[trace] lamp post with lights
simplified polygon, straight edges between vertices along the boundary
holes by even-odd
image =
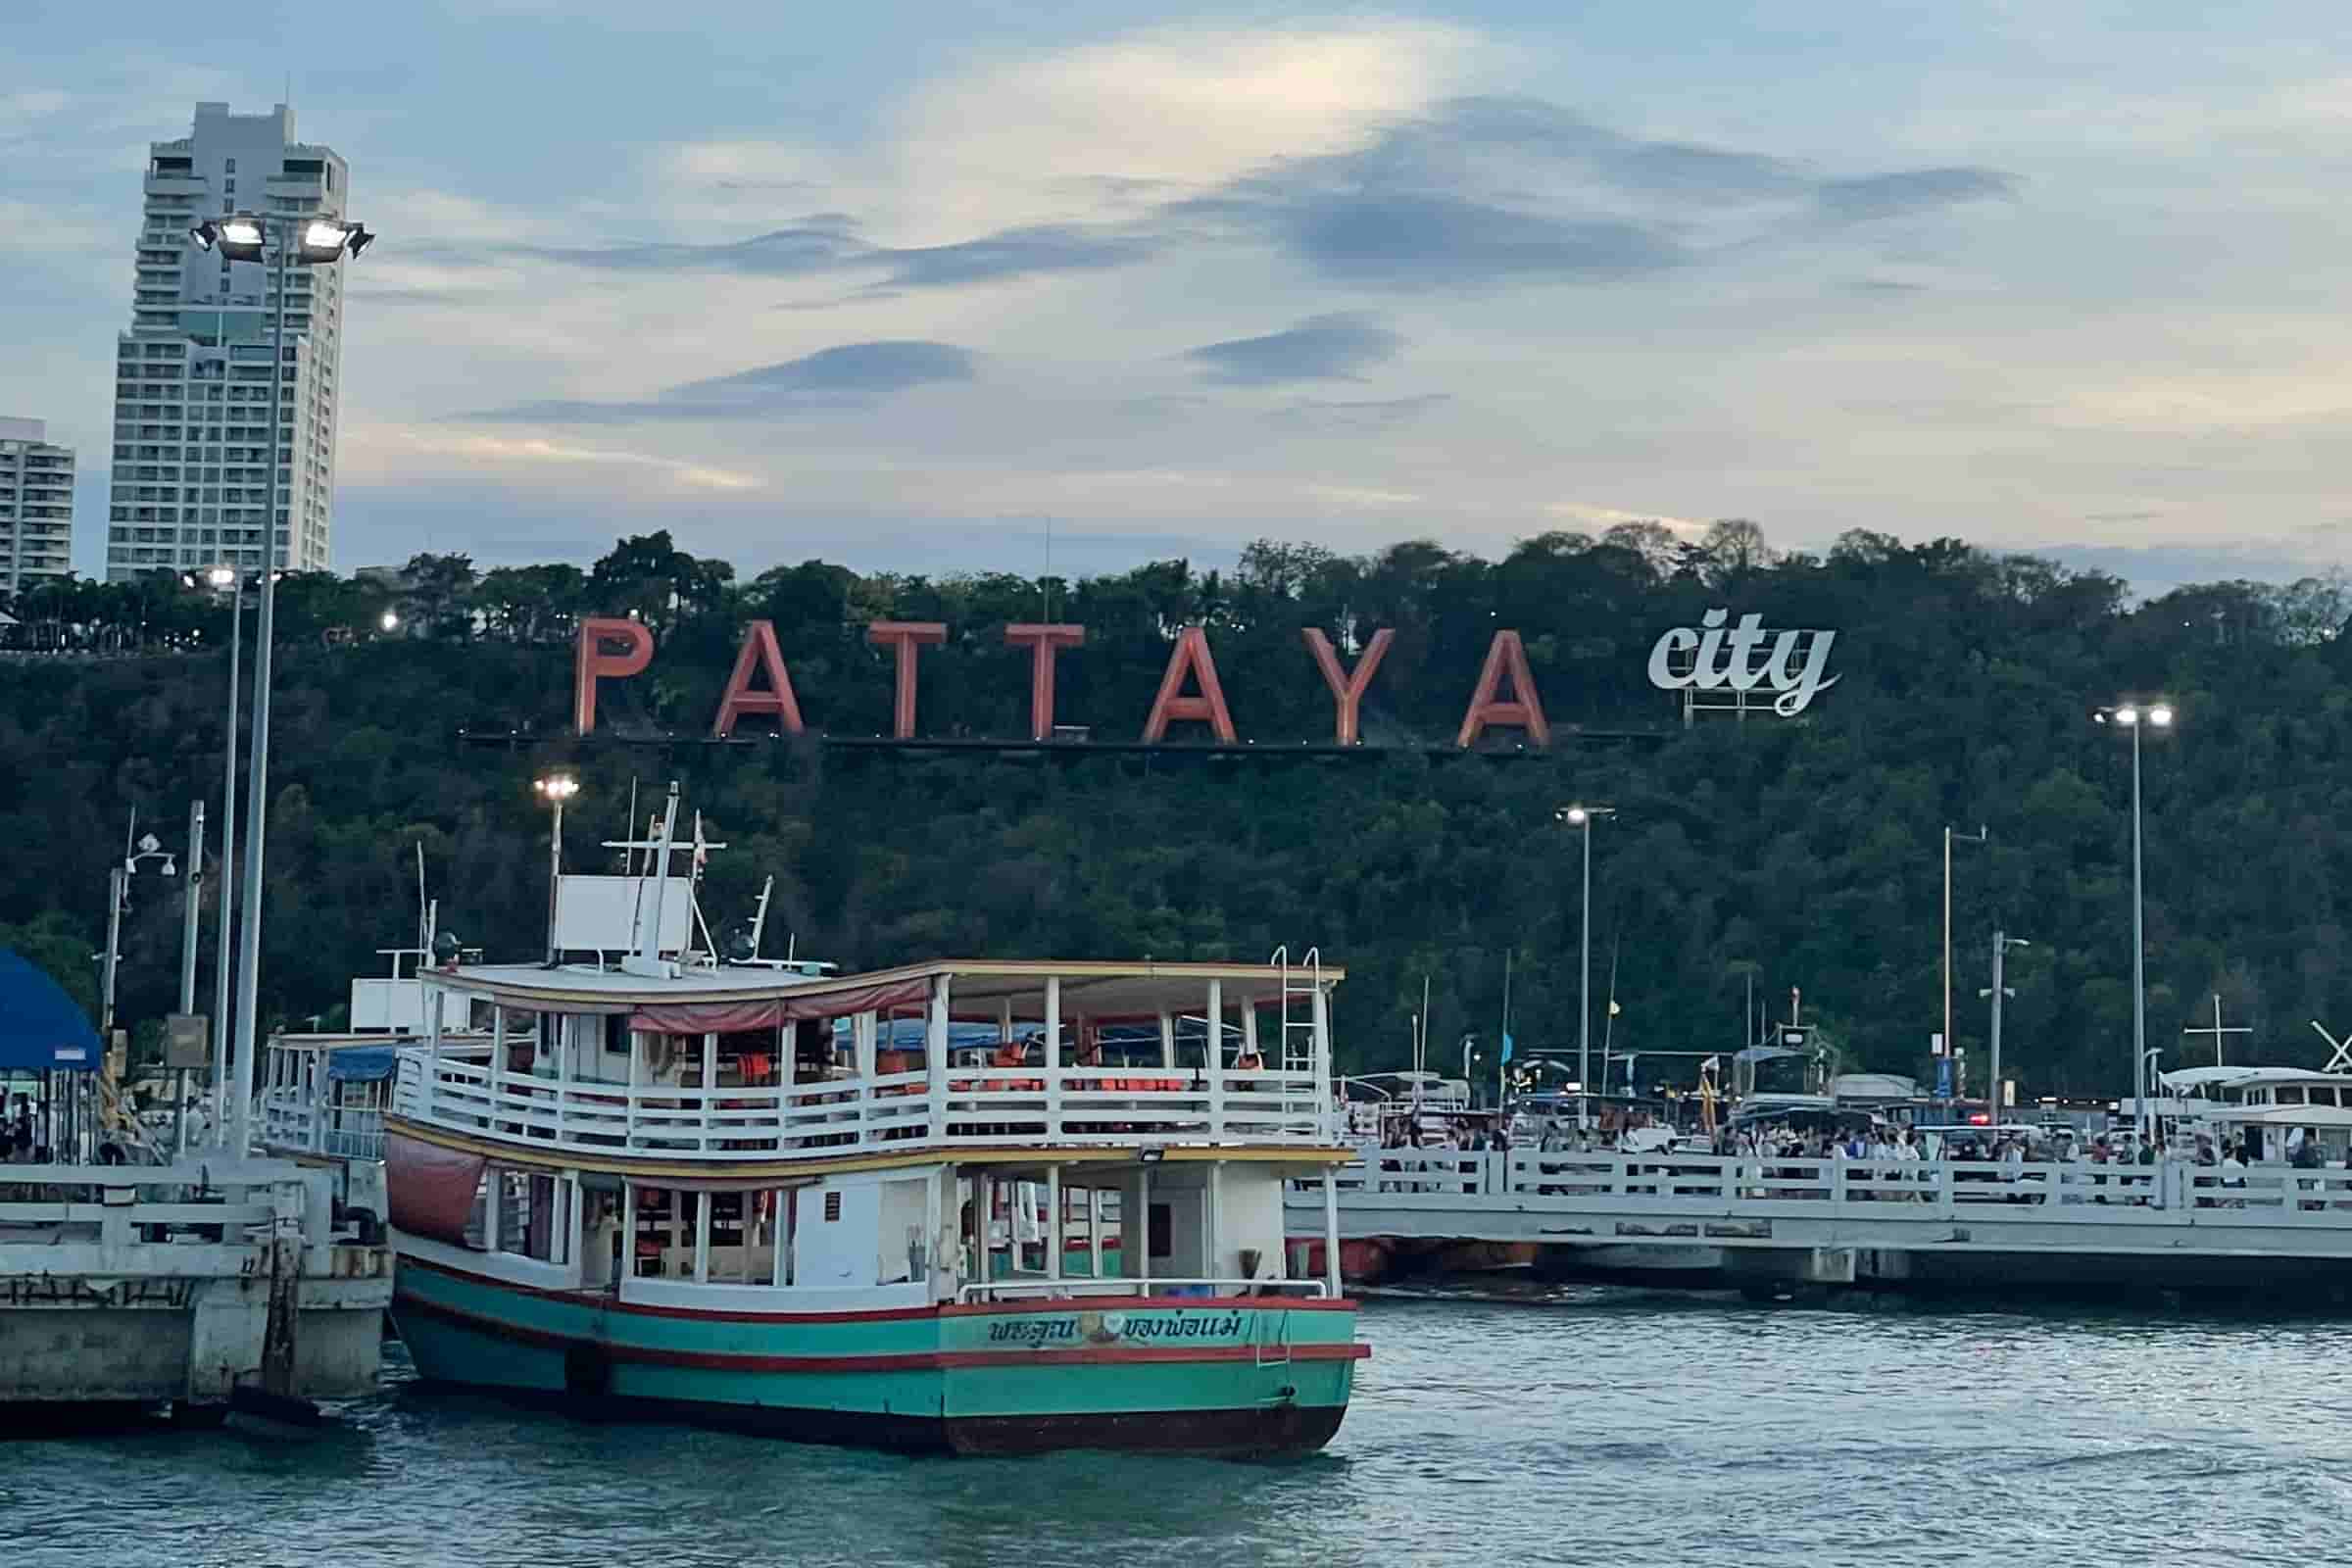
[[[2141,734],[2146,729],[2170,730],[2175,720],[2175,709],[2161,699],[2144,706],[2127,702],[2093,710],[2094,722],[2130,731],[2132,744],[2132,970],[2134,1124],[2143,1143],[2151,1133],[2147,1106],[2149,1055],[2145,1035],[2144,952],[2144,903],[2142,870]]]
[[[285,332],[291,267],[331,265],[362,253],[375,238],[363,224],[319,216],[235,214],[198,223],[189,233],[201,250],[219,250],[226,260],[263,263],[274,252],[274,287],[267,483],[247,798],[252,820],[245,847],[246,918],[241,933],[236,1013],[239,1090],[229,1107],[229,1152],[240,1156],[249,1149],[251,1102],[256,1081],[259,966],[268,794],[267,787],[277,521],[280,493],[278,445],[283,426]]]
[[[1589,1064],[1591,952],[1592,830],[1593,818],[1615,814],[1614,808],[1577,804],[1558,810],[1556,819],[1581,832],[1583,843],[1579,1046],[1579,1130],[1589,1129],[1591,1086]]]
[[[564,772],[553,772],[534,780],[534,791],[553,808],[551,845],[547,966],[553,969],[559,960],[557,919],[561,870],[562,827],[565,803],[579,792],[579,783],[574,775]]]

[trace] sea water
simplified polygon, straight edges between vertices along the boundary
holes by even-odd
[[[334,1424],[312,1434],[149,1432],[0,1443],[1,1563],[337,1568],[447,1564],[527,1568],[697,1568],[743,1564],[1135,1565],[1534,1563],[1806,1568],[1985,1564],[2341,1562],[2352,1556],[2352,1423],[2344,1420],[2352,1328],[2321,1319],[1762,1307],[1725,1298],[1570,1288],[1518,1300],[1372,1300],[1360,1325],[1374,1349],[1340,1436],[1317,1457],[1275,1465],[1087,1452],[1005,1460],[920,1458],[814,1447],[664,1424],[594,1424],[414,1384],[394,1348],[382,1395],[337,1406]]]

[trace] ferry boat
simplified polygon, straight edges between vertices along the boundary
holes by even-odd
[[[400,1048],[383,1138],[398,1272],[392,1315],[423,1379],[565,1402],[590,1414],[677,1416],[814,1441],[986,1454],[1095,1446],[1270,1456],[1317,1449],[1341,1425],[1363,1348],[1335,1265],[1308,1276],[1304,1249],[1285,1249],[1284,1184],[1321,1181],[1326,1257],[1337,1264],[1334,1167],[1347,1161],[1330,1094],[1329,995],[1344,971],[1277,956],[1269,964],[947,960],[846,976],[694,951],[693,881],[670,874],[676,795],[643,876],[560,878],[553,963],[437,962],[422,972],[424,1040]],[[452,1033],[445,1018],[488,1014],[488,1040]],[[954,1049],[981,1021],[993,1044]]]
[[[2174,1127],[2180,1142],[2198,1133],[2210,1134],[2217,1144],[2240,1143],[2248,1163],[2287,1161],[2290,1143],[2298,1132],[2315,1141],[2325,1160],[2337,1163],[2352,1156],[2352,1072],[2257,1065],[2219,1065],[2182,1068],[2158,1075],[2163,1097],[2152,1103],[2160,1124]]]

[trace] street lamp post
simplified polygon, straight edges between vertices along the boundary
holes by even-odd
[[[1982,825],[1975,835],[1956,833],[1948,823],[1943,830],[1943,872],[1942,1014],[1943,1032],[1941,1044],[1946,1060],[1952,1062],[1955,1068],[1954,1095],[1963,1096],[1965,1086],[1957,1081],[1952,998],[1952,957],[1953,936],[1952,907],[1952,847],[1955,841],[1988,844],[1988,827]]]
[[[272,329],[267,498],[264,525],[247,808],[251,815],[243,877],[247,891],[246,917],[241,933],[236,1014],[239,1089],[230,1105],[230,1152],[241,1157],[250,1147],[251,1101],[256,1079],[259,971],[264,880],[277,515],[280,493],[278,445],[284,421],[284,343],[292,266],[330,265],[361,254],[375,237],[361,224],[320,216],[237,214],[199,223],[190,232],[200,249],[218,249],[230,261],[264,262],[274,244],[275,294]]]
[[[225,1135],[226,1085],[229,1045],[233,942],[232,899],[237,791],[237,730],[244,582],[235,567],[224,564],[210,569],[206,579],[216,589],[230,592],[232,628],[224,739],[223,789],[214,1017],[212,1056],[211,1129],[216,1140]]]
[[[534,790],[554,808],[551,840],[547,967],[554,968],[559,958],[557,921],[560,881],[563,820],[565,803],[579,792],[577,777],[559,771],[534,780]]]
[[[1594,818],[1614,814],[1614,808],[1577,804],[1564,808],[1557,814],[1559,820],[1580,831],[1583,839],[1581,942],[1580,947],[1579,1098],[1579,1130],[1590,1129],[1590,1029],[1592,828]]]
[[[2130,731],[2132,742],[2132,965],[2133,1043],[2135,1122],[2144,1143],[2150,1132],[2147,1099],[2149,1050],[2145,1036],[2144,951],[2144,901],[2142,867],[2141,733],[2145,728],[2170,729],[2176,716],[2172,705],[2160,700],[2143,707],[2129,702],[2094,710],[2094,721]]]

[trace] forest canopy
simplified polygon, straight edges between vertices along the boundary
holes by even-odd
[[[1754,523],[1727,520],[1697,536],[1651,523],[1534,536],[1494,562],[1419,540],[1361,557],[1262,540],[1226,572],[1169,560],[1096,578],[871,574],[814,561],[743,579],[660,533],[624,540],[595,564],[477,568],[458,554],[356,578],[291,573],[279,585],[263,998],[271,1022],[339,1022],[347,982],[416,931],[417,846],[445,927],[500,956],[530,954],[544,938],[546,825],[529,781],[561,760],[584,783],[566,822],[568,864],[606,864],[634,780],[647,806],[672,776],[718,841],[703,896],[714,927],[743,913],[774,875],[773,931],[848,967],[951,956],[1262,959],[1279,943],[1349,968],[1335,1019],[1351,1069],[1400,1065],[1426,976],[1437,1065],[1457,1064],[1461,1037],[1499,1038],[1505,954],[1521,1056],[1576,1040],[1579,846],[1555,813],[1576,799],[1617,808],[1594,831],[1594,1040],[1652,1053],[1737,1046],[1749,985],[1785,1015],[1791,987],[1846,1065],[1920,1073],[1940,1015],[1942,829],[1989,830],[1955,855],[1955,1007],[1960,1042],[1981,1064],[1986,956],[1995,924],[2034,943],[2010,956],[2004,1053],[2026,1094],[2113,1094],[2130,1079],[2130,745],[2088,720],[2093,705],[2162,693],[2180,721],[2144,750],[2149,1038],[2172,1063],[2211,1059],[2210,998],[2257,1032],[2231,1054],[2301,1063],[2326,1054],[2306,1020],[2352,1021],[2352,953],[2337,890],[2352,850],[2344,585],[2200,584],[2135,603],[2120,579],[1964,544],[1849,532],[1827,554],[1776,553]],[[219,808],[229,601],[166,574],[127,584],[55,583],[14,600],[22,656],[0,661],[1,938],[92,998],[107,866],[130,812],[176,848],[191,798]],[[1031,655],[1004,627],[1043,619],[1086,628],[1057,663],[1056,718],[1103,742],[1137,738],[1184,628],[1201,627],[1248,756],[1194,747],[931,752],[824,745],[890,731],[896,656],[866,631],[887,620],[944,622],[947,642],[920,652],[918,735],[1016,741],[1029,733]],[[1657,636],[1719,608],[1775,628],[1835,629],[1837,684],[1795,719],[1683,717],[1644,670]],[[749,621],[772,622],[810,733],[739,747],[702,744]],[[1454,735],[1498,629],[1517,631],[1554,735],[1545,751],[1507,731],[1478,756],[1453,755]],[[174,1004],[179,933],[176,888],[139,877],[125,930],[124,1015],[148,1021]],[[573,636],[584,615],[635,617],[661,648],[643,676],[603,684],[597,736],[569,737]],[[1361,754],[1332,754],[1333,699],[1300,634],[1315,628],[1350,662],[1378,629],[1395,635],[1364,699]]]

